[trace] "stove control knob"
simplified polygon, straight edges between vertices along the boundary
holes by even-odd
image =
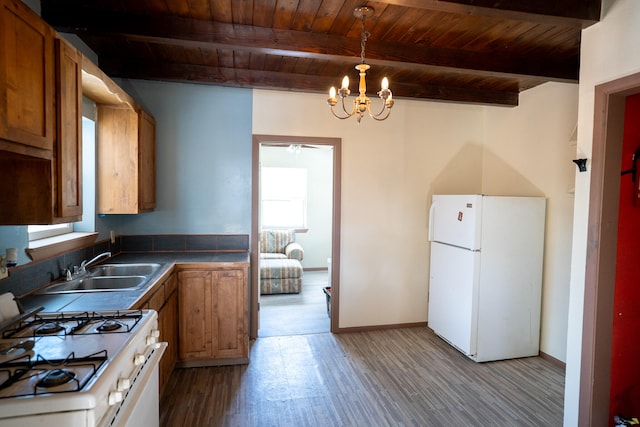
[[[159,338],[160,336],[160,331],[157,329],[152,329],[150,332],[150,336],[152,337]]]
[[[117,382],[117,390],[120,391],[125,391],[129,389],[131,385],[131,383],[130,379],[126,378],[119,378]]]
[[[149,337],[148,335],[146,342],[147,346],[149,346],[153,345],[157,343],[158,338],[152,335],[150,335]]]
[[[146,359],[144,354],[136,354],[134,357],[134,365],[138,366],[144,363]]]
[[[122,401],[123,397],[122,393],[119,391],[113,391],[109,393],[108,398],[108,402],[109,406],[112,406]]]

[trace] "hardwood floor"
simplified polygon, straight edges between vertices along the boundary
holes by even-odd
[[[175,371],[161,400],[161,425],[166,427],[193,426],[493,426],[562,426],[564,377],[563,369],[539,357],[478,364],[469,360],[435,335],[426,327],[333,335],[329,333],[259,338],[251,344],[250,365],[185,369]]]

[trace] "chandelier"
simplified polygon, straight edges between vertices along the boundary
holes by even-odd
[[[359,124],[366,111],[374,120],[381,121],[387,119],[394,104],[387,77],[383,78],[381,84],[381,90],[377,93],[382,100],[382,109],[376,114],[372,113],[371,108],[371,101],[366,95],[366,80],[365,82],[366,71],[370,69],[370,65],[365,63],[365,47],[367,39],[370,33],[365,30],[365,18],[373,14],[374,9],[367,6],[361,6],[354,9],[354,16],[361,19],[362,24],[361,37],[361,62],[354,67],[359,71],[359,96],[354,99],[353,109],[349,113],[345,106],[345,98],[350,95],[349,84],[349,79],[346,75],[342,81],[342,86],[337,92],[337,94],[340,98],[344,115],[337,114],[334,108],[338,102],[336,95],[336,91],[335,87],[330,87],[328,103],[334,116],[340,119],[346,119],[355,115]]]

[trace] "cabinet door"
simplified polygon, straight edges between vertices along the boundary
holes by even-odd
[[[82,127],[82,67],[81,54],[63,39],[56,39],[56,71],[57,109],[56,158],[56,216],[70,221],[81,219],[82,211]]]
[[[178,338],[177,325],[178,319],[177,315],[178,311],[178,292],[176,291],[169,295],[162,309],[158,314],[158,318],[161,334],[160,339],[164,342],[168,342],[168,346],[161,360],[159,368],[160,380],[160,390],[162,390],[164,385],[166,384],[174,368],[178,358]],[[176,280],[174,275],[170,280]]]
[[[240,270],[221,270],[213,272],[215,285],[214,290],[214,313],[213,317],[214,325],[214,350],[216,358],[242,358],[247,356],[248,350],[247,317],[247,304],[244,272]]]
[[[155,147],[155,122],[154,118],[143,110],[139,110],[139,134],[138,138],[139,146],[139,198],[140,212],[152,211],[155,209],[156,201],[155,197],[156,191]]]
[[[179,309],[179,354],[181,360],[204,359],[213,357],[212,334],[213,321],[212,316],[213,311],[212,302],[212,273],[208,271],[201,271],[183,271],[178,273]]]
[[[54,85],[55,81],[54,64],[53,30],[29,8],[19,0],[0,0],[0,138],[18,144],[12,145],[5,142],[0,145],[3,149],[29,155],[50,158],[53,148],[55,129],[55,116]]]
[[[98,105],[98,141],[97,148],[98,164],[97,169],[98,191],[98,214],[133,214],[138,213],[138,146],[137,142],[138,130],[138,115],[133,109],[110,106]]]
[[[98,214],[134,214],[155,210],[155,122],[152,116],[141,110],[135,111],[127,107],[98,105]]]

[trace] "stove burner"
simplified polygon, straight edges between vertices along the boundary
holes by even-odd
[[[34,346],[35,342],[32,340],[24,340],[20,341],[3,343],[0,343],[0,355],[17,355],[22,354],[31,350]]]
[[[119,329],[123,327],[122,323],[116,320],[106,320],[99,326],[97,328],[98,331],[105,332],[113,331]]]
[[[56,322],[46,322],[36,329],[35,332],[38,335],[49,335],[57,333],[65,329],[58,323]]]
[[[71,381],[76,377],[76,373],[63,369],[53,369],[46,374],[37,384],[38,387],[49,388],[54,387],[65,384]]]

